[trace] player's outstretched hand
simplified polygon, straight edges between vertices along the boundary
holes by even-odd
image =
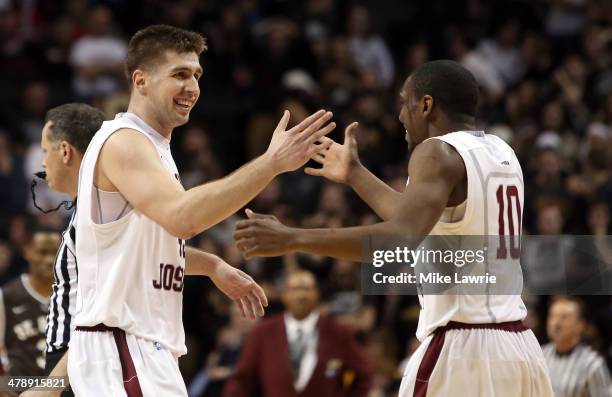
[[[210,277],[213,282],[220,290],[237,304],[245,318],[255,319],[257,317],[262,317],[265,313],[263,308],[269,305],[263,289],[247,274],[223,261],[218,263]]]
[[[308,167],[304,170],[308,175],[322,176],[332,181],[340,183],[348,183],[351,172],[360,165],[358,153],[357,141],[355,137],[355,131],[358,125],[358,122],[352,122],[345,130],[344,144],[339,144],[324,136],[321,140],[322,143],[332,142],[327,150],[320,151],[311,158],[322,165],[321,169]]]
[[[266,152],[271,164],[278,174],[295,170],[302,166],[312,157],[316,154],[328,148],[332,142],[321,142],[321,139],[331,132],[335,128],[336,124],[330,121],[333,115],[332,113],[321,110],[311,115],[292,128],[287,130],[287,126],[290,118],[290,112],[286,110],[283,115],[272,136],[270,144]]]
[[[291,229],[281,223],[276,217],[269,215],[259,214],[247,209],[246,212],[248,219],[237,222],[234,237],[238,249],[242,252],[245,259],[249,259],[255,256],[280,256],[290,251],[290,243],[292,236]]]

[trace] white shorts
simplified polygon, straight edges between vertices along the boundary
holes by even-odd
[[[541,348],[532,332],[519,321],[499,324],[464,324],[452,322],[429,335],[409,359],[400,387],[399,397],[493,397],[553,397],[548,371]]]
[[[76,330],[72,333],[68,353],[68,374],[70,383],[75,396],[92,397],[171,397],[187,397],[185,384],[178,367],[178,359],[169,351],[162,347],[158,343],[128,334],[117,328],[109,329],[104,326],[96,326],[89,330]]]

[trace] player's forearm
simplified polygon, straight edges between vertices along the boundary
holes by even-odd
[[[216,267],[222,261],[218,256],[197,249],[192,247],[186,247],[185,254],[186,254],[185,273],[187,275],[195,275],[210,276],[214,271]]]
[[[401,193],[393,189],[378,178],[362,165],[358,164],[354,169],[349,176],[348,183],[352,188],[360,197],[379,217],[385,221],[391,219],[401,199]]]
[[[289,243],[291,251],[299,251],[317,255],[326,256],[355,261],[363,261],[367,259],[368,252],[371,248],[372,237],[385,235],[390,236],[394,233],[391,225],[387,223],[382,223],[374,225],[353,227],[347,228],[317,229],[292,229],[292,236]]]
[[[431,228],[427,229],[428,225],[410,221],[395,216],[392,220],[372,225],[343,228],[317,229],[292,229],[287,233],[286,242],[287,251],[296,251],[354,261],[368,262],[372,259],[370,255],[376,249],[388,248],[399,243],[406,245],[411,249],[416,249]]]
[[[179,204],[174,220],[183,224],[187,230],[187,237],[191,237],[213,226],[229,217],[249,202],[267,186],[278,173],[272,161],[265,155],[263,155],[248,163],[231,174],[221,179],[188,190]]]

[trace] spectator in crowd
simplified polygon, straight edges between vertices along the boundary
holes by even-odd
[[[255,321],[242,316],[236,304],[233,304],[230,310],[230,317],[229,324],[218,332],[216,346],[213,352],[209,354],[206,360],[205,366],[194,378],[188,388],[188,392],[191,397],[196,397],[200,396],[205,397],[220,396],[224,383],[231,375],[238,360],[241,347],[245,337],[247,336],[255,324]]]
[[[11,213],[17,213],[23,211],[25,208],[27,197],[27,184],[23,174],[23,159],[15,154],[11,147],[11,142],[6,134],[0,130],[0,189],[3,193],[0,197],[0,207]]]
[[[549,369],[552,386],[556,397],[579,397],[587,395],[593,397],[606,397],[612,393],[612,382],[610,378],[610,374],[603,357],[582,341],[582,336],[586,328],[585,310],[583,302],[574,297],[561,296],[554,299],[549,311],[547,323],[547,332],[551,342],[543,347],[544,356]]]
[[[8,368],[7,373],[13,376],[44,376],[45,360],[45,343],[46,319],[53,278],[53,265],[61,240],[60,234],[56,232],[42,229],[34,233],[32,239],[25,248],[24,255],[29,264],[29,270],[3,287],[0,291],[0,351],[6,351],[8,358]]]
[[[379,84],[386,87],[390,85],[394,78],[394,71],[395,67],[389,51],[384,41],[380,36],[373,33],[371,25],[369,12],[366,7],[358,5],[352,8],[349,15],[348,20],[349,46],[355,61],[362,74],[372,73],[376,80]]]
[[[317,283],[313,273],[300,270],[286,276],[282,299],[286,309],[285,313],[265,320],[256,326],[245,342],[234,374],[226,384],[224,391],[225,397],[255,396],[258,390],[266,397],[317,396],[367,396],[371,381],[371,371],[363,352],[349,330],[331,318],[321,314],[319,310],[319,293]]]
[[[562,293],[567,291],[568,256],[574,245],[574,240],[561,236],[564,221],[562,203],[554,198],[541,202],[537,210],[537,236],[526,236],[522,244],[522,262],[526,269],[527,288],[531,293],[540,294]]]
[[[70,57],[70,62],[75,71],[74,84],[75,92],[79,97],[89,99],[114,93],[121,88],[121,84],[124,80],[123,71],[123,63],[128,49],[124,40],[113,33],[113,16],[109,8],[103,5],[98,5],[89,12],[88,34],[77,40],[72,47]]]

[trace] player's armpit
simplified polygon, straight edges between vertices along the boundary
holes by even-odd
[[[114,133],[105,143],[100,153],[94,180],[96,186],[104,190],[118,190],[132,206],[162,226],[172,234],[178,237],[188,237],[190,233],[185,226],[190,224],[181,219],[181,204],[185,191],[176,178],[171,175],[162,165],[155,147],[143,134],[133,130],[123,129]]]
[[[433,139],[424,142],[417,146],[411,158],[408,166],[410,178],[410,182],[402,196],[401,201],[389,223],[389,230],[399,235],[420,236],[425,236],[429,234],[440,217],[449,200],[451,194],[455,188],[466,180],[466,172],[462,159],[452,146],[440,140]]]

